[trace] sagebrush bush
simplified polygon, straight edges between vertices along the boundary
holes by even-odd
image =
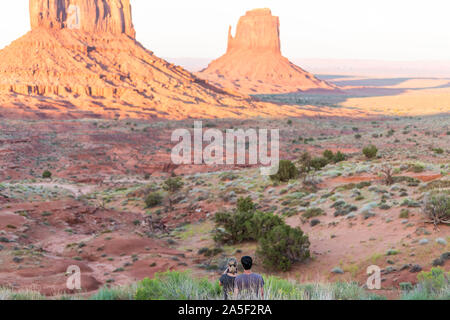
[[[148,208],[152,208],[157,206],[161,204],[163,200],[163,196],[158,192],[150,192],[152,193],[148,194],[145,200],[146,207]]]
[[[309,208],[302,214],[302,218],[303,217],[307,219],[311,219],[309,218],[320,216],[325,214],[325,212],[320,208]]]
[[[332,162],[337,163],[347,160],[347,155],[346,155],[343,153],[339,151],[334,155],[333,160],[334,161]]]
[[[133,300],[135,296],[136,290],[136,285],[129,285],[131,286],[117,287],[111,287],[113,288],[105,287],[101,288],[97,293],[90,297],[90,300],[114,301],[127,300]]]
[[[49,171],[47,170],[43,172],[42,177],[45,179],[50,179],[52,177],[52,173]]]
[[[331,150],[325,150],[323,153],[323,158],[327,159],[329,163],[338,163],[346,160],[347,158],[347,156],[343,153],[341,151],[337,151],[335,155]]]
[[[363,149],[363,153],[368,159],[372,159],[376,157],[378,152],[378,151],[377,147],[373,145],[370,145],[364,148]]]
[[[450,195],[446,193],[440,193],[436,194],[432,194],[427,196],[424,200],[423,211],[425,215],[431,221],[428,221],[432,223],[436,226],[441,223],[450,224]]]
[[[292,179],[297,179],[299,175],[299,171],[293,162],[289,160],[280,160],[279,165],[279,169],[276,175],[271,175],[270,178],[275,181],[287,182]]]
[[[326,158],[320,157],[316,157],[311,160],[311,167],[315,169],[317,171],[321,170],[323,168],[329,164],[329,162]]]
[[[156,273],[153,279],[146,278],[138,284],[135,296],[135,300],[209,300],[210,298],[217,297],[221,294],[221,289],[217,281],[212,283],[206,279],[195,279],[187,272],[172,271],[172,272]]]

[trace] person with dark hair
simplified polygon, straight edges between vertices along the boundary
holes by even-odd
[[[236,277],[235,282],[235,296],[237,297],[241,296],[247,299],[258,298],[264,299],[264,281],[261,275],[254,273],[253,274],[251,270],[253,265],[253,260],[250,256],[245,256],[241,258],[241,263],[244,269],[244,273]]]
[[[220,277],[219,282],[220,284],[223,288],[224,299],[228,301],[228,297],[233,295],[235,286],[235,279],[237,275],[237,260],[234,258],[230,258],[228,261],[227,268],[224,274]]]

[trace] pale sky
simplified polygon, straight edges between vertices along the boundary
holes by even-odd
[[[282,48],[283,54],[289,58],[409,60],[450,60],[450,0],[373,0],[229,0],[224,1],[212,0],[132,0],[134,22],[137,33],[137,39],[145,46],[159,56],[177,58],[183,57],[202,58],[216,58],[225,52],[228,28],[231,23],[234,29],[238,20],[249,9],[265,7],[272,9],[272,13],[280,17]],[[0,33],[0,49],[29,30],[28,0],[2,1]]]

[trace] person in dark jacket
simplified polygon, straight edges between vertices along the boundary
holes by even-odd
[[[223,288],[224,298],[226,300],[233,296],[234,291],[235,287],[235,279],[237,275],[237,260],[234,258],[230,258],[228,261],[227,268],[225,272],[220,278],[219,280],[222,287]]]

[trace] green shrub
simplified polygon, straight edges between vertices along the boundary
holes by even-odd
[[[256,211],[236,211],[234,212],[222,212],[216,213],[215,220],[217,228],[214,238],[216,242],[236,244],[234,243],[240,243],[244,241],[258,241],[262,235],[277,226],[284,223],[280,217],[271,213],[267,213]]]
[[[317,171],[321,170],[323,168],[329,164],[329,162],[326,158],[320,157],[316,157],[318,158],[313,158],[311,161],[311,167],[315,169]]]
[[[217,228],[216,232],[214,236],[214,241],[222,243],[240,243],[244,241],[255,240],[254,236],[250,232],[254,227],[251,225],[254,214],[253,212],[238,211],[236,212],[220,212],[216,213],[215,217],[215,221]]]
[[[52,173],[49,171],[47,170],[43,172],[42,177],[45,179],[50,179],[52,177]]]
[[[338,163],[346,160],[347,158],[347,156],[343,153],[339,151],[335,154],[330,150],[325,150],[323,153],[323,158],[327,159],[328,163]]]
[[[279,164],[279,169],[277,174],[270,176],[271,179],[275,181],[279,181],[286,182],[292,179],[296,179],[299,175],[299,171],[292,161],[288,160],[281,160]]]
[[[334,161],[332,162],[337,163],[347,160],[347,156],[343,153],[339,151],[334,155],[333,160]]]
[[[149,194],[148,194],[145,200],[146,207],[148,208],[152,208],[157,206],[161,204],[163,200],[163,199],[162,195],[158,192],[153,192]]]
[[[436,226],[442,223],[450,223],[450,196],[444,192],[440,194],[433,194],[425,198],[423,211],[427,218],[429,218],[432,223]]]
[[[163,189],[169,193],[169,209],[172,209],[172,200],[171,196],[176,193],[183,188],[184,184],[184,183],[180,177],[172,177],[164,181],[163,185]]]
[[[422,173],[425,169],[425,167],[421,164],[412,164],[411,166],[410,164],[410,168],[409,170],[415,173]]]
[[[116,301],[125,300],[133,300],[136,292],[136,287],[134,286],[128,286],[124,287],[115,287],[111,288],[105,287],[101,288],[97,293],[90,297],[90,300]]]
[[[325,212],[320,208],[309,208],[302,214],[302,218],[303,217],[307,219],[311,219],[309,218],[320,216],[325,214]]]
[[[433,268],[428,272],[423,271],[418,274],[417,278],[421,286],[422,286],[429,292],[440,292],[445,288],[449,286],[450,277],[450,273],[445,273],[443,269],[436,267],[438,268]]]
[[[216,229],[214,239],[216,242],[233,244],[240,243],[244,241],[259,241],[259,245],[258,254],[262,257],[264,265],[271,268],[284,271],[289,269],[294,262],[301,261],[309,255],[309,244],[308,237],[304,235],[300,228],[294,229],[287,225],[285,223],[281,217],[272,213],[256,211],[253,204],[249,198],[241,198],[238,202],[238,208],[233,212],[218,212],[215,216]]]
[[[264,234],[260,240],[260,244],[257,252],[258,256],[261,256],[264,266],[270,269],[285,271],[289,271],[293,263],[301,262],[310,256],[309,245],[310,245],[308,237],[304,234],[300,228],[293,228],[285,224],[276,227]]]
[[[334,153],[330,150],[325,150],[323,153],[323,157],[329,160],[330,161],[332,161],[334,156]]]
[[[244,198],[242,197],[238,199],[237,204],[237,210],[241,212],[250,212],[255,210],[255,205],[250,197]]]
[[[369,159],[371,159],[375,158],[378,152],[378,151],[377,147],[373,145],[366,146],[368,147],[363,148],[363,154]]]
[[[399,217],[403,219],[405,219],[409,218],[409,210],[407,209],[403,209],[405,208],[401,209],[401,211]]]
[[[403,294],[402,297],[403,300],[450,300],[450,273],[446,273],[445,271],[440,268],[433,268],[428,272],[421,272],[417,277],[418,283],[414,289]]]

